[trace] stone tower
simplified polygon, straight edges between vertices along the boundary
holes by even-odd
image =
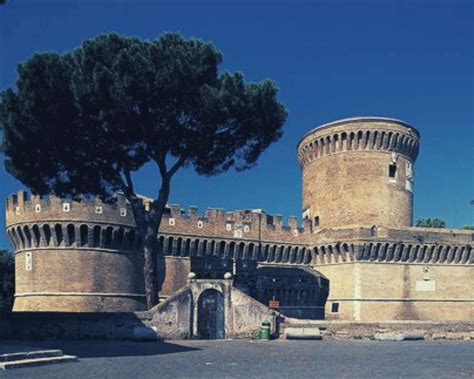
[[[414,176],[413,166],[418,154],[420,134],[416,129],[401,120],[378,117],[358,117],[333,122],[319,126],[305,135],[298,145],[298,157],[303,173],[303,218],[311,219],[315,228],[332,228],[353,225],[365,225],[369,224],[390,227],[407,227],[412,225],[413,182]]]
[[[34,195],[29,200],[26,191],[8,197],[6,207],[7,234],[15,251],[16,289],[14,311],[48,311],[93,312],[107,311],[127,312],[145,309],[145,302],[143,278],[143,257],[131,210],[123,197],[119,196],[115,204],[104,204],[98,200],[85,200],[78,202],[51,197],[43,198]]]

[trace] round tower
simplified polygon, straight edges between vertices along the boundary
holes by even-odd
[[[406,227],[412,225],[413,182],[414,178],[413,165],[418,154],[420,135],[415,128],[400,120],[378,117],[357,117],[333,122],[319,126],[306,134],[298,144],[298,159],[303,172],[303,218],[311,219],[315,228],[329,228],[353,225],[377,225],[389,227]]]
[[[70,201],[51,196],[46,198],[32,196],[29,200],[26,191],[8,197],[6,206],[7,234],[15,250],[16,289],[13,311],[107,312],[129,312],[146,309],[143,278],[143,256],[131,209],[122,196],[118,196],[117,202],[113,204],[105,204],[97,200]]]

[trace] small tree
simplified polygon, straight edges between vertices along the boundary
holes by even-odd
[[[12,309],[14,298],[14,279],[15,277],[14,272],[15,268],[14,263],[14,256],[9,252],[5,250],[0,250],[0,313],[6,312],[10,312]]]
[[[437,228],[444,228],[447,226],[446,225],[445,221],[439,218],[432,218],[434,219],[428,218],[422,218],[417,220],[416,226],[418,227]]]
[[[253,166],[263,151],[273,142],[280,138],[287,115],[285,108],[276,98],[277,88],[269,79],[259,83],[247,83],[241,73],[217,72],[223,56],[212,44],[194,39],[187,40],[177,34],[167,33],[152,42],[110,34],[84,41],[80,47],[62,55],[52,53],[36,54],[18,68],[19,77],[15,89],[8,89],[3,93],[0,105],[0,124],[3,129],[3,148],[6,170],[38,194],[54,193],[59,196],[80,199],[80,195],[93,195],[109,201],[117,191],[122,191],[131,205],[139,234],[144,242],[144,275],[148,308],[158,303],[156,250],[158,233],[164,209],[169,197],[172,176],[183,166],[192,166],[199,175],[215,175],[231,169],[244,170]],[[162,182],[148,212],[134,185],[132,174],[148,162],[154,162]]]

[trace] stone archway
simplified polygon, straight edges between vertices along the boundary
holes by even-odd
[[[198,317],[197,321],[198,333],[198,337],[202,339],[225,339],[224,324],[224,298],[222,293],[215,289],[207,289],[200,294],[198,301]]]

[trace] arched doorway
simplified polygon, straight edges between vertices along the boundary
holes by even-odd
[[[202,339],[224,339],[224,299],[222,293],[214,289],[208,289],[202,292],[198,300],[198,337]]]

